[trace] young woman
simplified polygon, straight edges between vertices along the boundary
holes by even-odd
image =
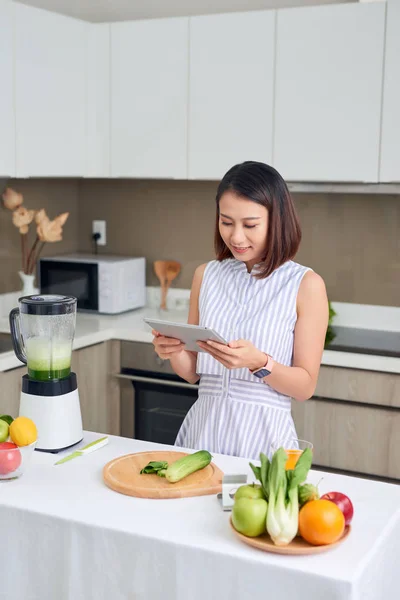
[[[195,449],[206,449],[212,452],[258,459],[260,451],[271,455],[270,444],[284,445],[297,436],[291,414],[291,400],[304,401],[313,395],[317,381],[328,322],[328,301],[323,279],[310,269],[293,261],[301,240],[301,231],[292,200],[284,180],[274,168],[262,163],[249,161],[235,166],[228,171],[219,185],[216,198],[215,260],[196,269],[192,285],[188,323],[212,327],[230,342],[227,346],[213,342],[199,343],[204,352],[187,352],[179,340],[165,337],[154,331],[153,341],[157,354],[164,359],[169,359],[175,372],[184,379],[193,383],[199,380],[199,397],[184,420],[176,440],[178,446]]]

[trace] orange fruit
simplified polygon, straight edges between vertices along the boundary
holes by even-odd
[[[12,440],[17,446],[26,446],[32,443],[37,440],[38,435],[36,426],[34,422],[29,418],[24,416],[20,416],[14,419],[9,428],[9,433]]]
[[[301,509],[299,515],[299,534],[308,542],[313,545],[321,545],[332,544],[341,538],[345,528],[345,519],[343,514],[336,504],[328,500],[321,499],[308,502]]]

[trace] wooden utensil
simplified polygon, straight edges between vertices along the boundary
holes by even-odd
[[[177,277],[181,270],[181,264],[176,261],[167,261],[166,270],[166,275],[167,281],[165,289],[165,294],[161,304],[161,308],[166,309],[166,300],[168,291],[172,281]]]
[[[161,296],[163,297],[165,292],[164,292],[166,284],[166,275],[167,261],[158,260],[154,262],[154,270],[160,282],[161,292]]]
[[[113,490],[126,495],[143,498],[163,499],[188,497],[215,494],[222,492],[222,485],[223,473],[212,461],[208,466],[188,476],[176,483],[171,483],[156,474],[140,474],[140,470],[151,461],[165,461],[169,464],[188,454],[183,452],[165,451],[152,451],[125,455],[117,458],[106,464],[103,470],[103,477],[105,484]]]
[[[181,264],[176,261],[168,261],[158,260],[154,262],[154,266],[155,272],[160,282],[161,290],[161,298],[160,309],[166,309],[166,303],[168,290],[172,281],[175,279],[180,272],[181,268]]]
[[[157,276],[160,283],[161,289],[164,287],[167,280],[167,265],[165,260],[156,260],[154,263],[154,271]]]
[[[273,542],[268,533],[262,535],[257,537],[248,537],[241,534],[233,527],[232,520],[230,519],[231,528],[241,541],[253,547],[267,552],[290,555],[297,555],[316,554],[328,551],[336,547],[344,541],[348,536],[350,532],[350,526],[346,527],[342,536],[337,542],[330,544],[316,546],[310,544],[300,537],[296,537],[286,546],[276,546]]]

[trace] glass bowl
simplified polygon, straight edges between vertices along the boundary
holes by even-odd
[[[33,453],[37,444],[37,440],[30,445],[18,447],[9,447],[15,445],[10,442],[5,442],[0,445],[0,480],[11,480],[20,477],[24,472],[29,464]],[[11,445],[7,447],[4,447],[6,443]]]

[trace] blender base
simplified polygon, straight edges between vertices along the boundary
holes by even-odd
[[[35,451],[53,454],[56,454],[62,451],[69,449],[71,449],[84,439],[83,438],[83,436],[79,441],[74,443],[70,446],[56,449],[53,449],[35,448]]]
[[[80,442],[83,438],[82,420],[78,390],[76,386],[76,375],[71,373],[72,387],[72,391],[58,395],[48,395],[44,393],[40,395],[29,392],[36,391],[35,387],[28,381],[23,382],[23,390],[21,394],[19,415],[29,417],[36,425],[38,432],[38,438],[36,450],[47,452],[56,453],[71,447]]]

